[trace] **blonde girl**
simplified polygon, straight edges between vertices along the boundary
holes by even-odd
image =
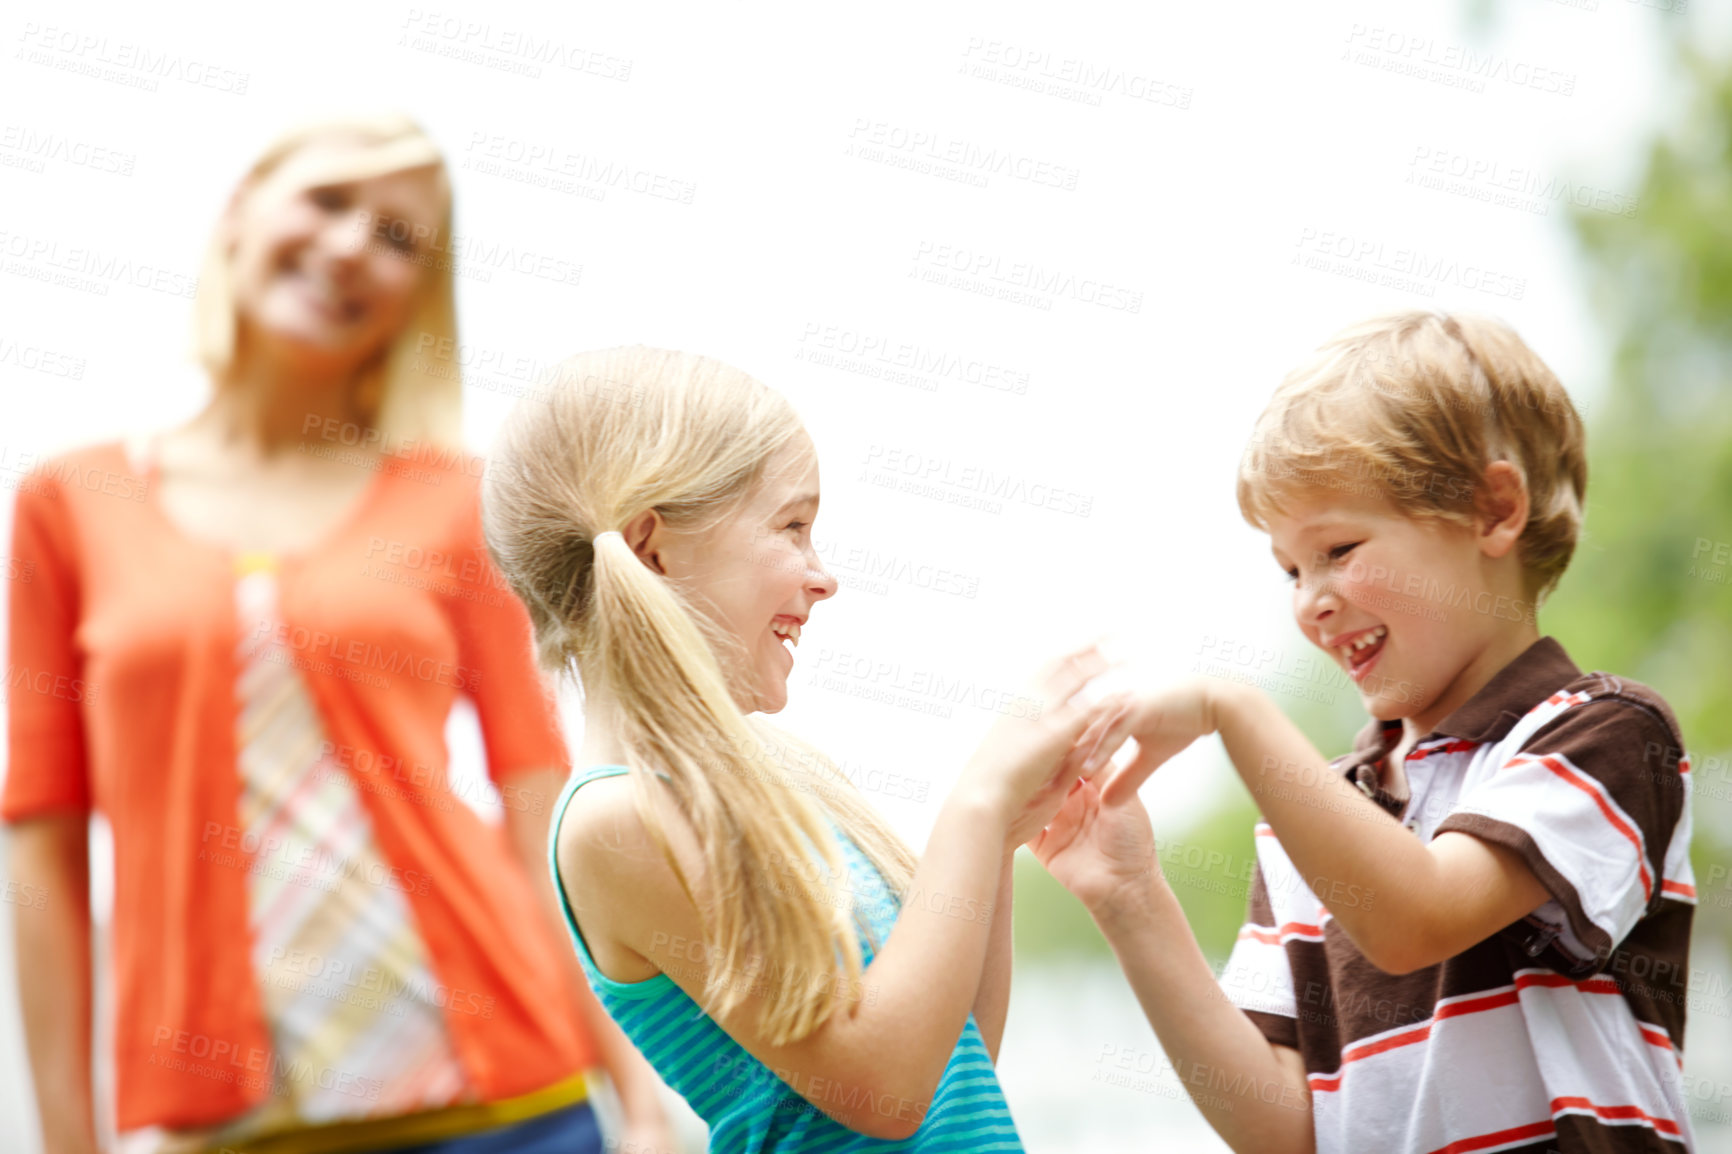
[[[1021,1150],[993,1068],[1008,999],[1010,865],[1014,847],[1038,832],[1088,765],[1093,711],[1075,695],[1105,664],[1091,647],[1051,663],[1025,697],[1011,701],[941,807],[925,855],[918,860],[825,757],[748,715],[782,709],[795,646],[815,607],[837,591],[812,549],[820,480],[814,447],[787,400],[737,369],[700,355],[627,347],[573,358],[542,397],[521,404],[503,430],[484,481],[484,531],[494,559],[530,611],[544,667],[577,674],[585,696],[585,734],[576,774],[555,806],[551,861],[576,949],[603,1004],[659,1072],[709,1125],[713,1150]]]

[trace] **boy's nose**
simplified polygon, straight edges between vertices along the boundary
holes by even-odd
[[[1333,586],[1326,579],[1299,583],[1295,592],[1295,617],[1301,625],[1317,626],[1321,624],[1340,607],[1340,599]]]

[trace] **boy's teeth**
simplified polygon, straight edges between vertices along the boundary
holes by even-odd
[[[799,644],[800,632],[800,625],[796,623],[775,623],[772,627],[773,631],[779,635],[788,638],[796,648]]]
[[[1355,639],[1351,643],[1337,647],[1344,655],[1349,655],[1372,645],[1383,639],[1387,632],[1386,628],[1379,626]]]

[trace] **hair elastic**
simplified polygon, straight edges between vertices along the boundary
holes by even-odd
[[[592,539],[592,549],[605,537],[611,536],[619,538],[623,541],[623,534],[616,530],[609,530],[596,534]]]

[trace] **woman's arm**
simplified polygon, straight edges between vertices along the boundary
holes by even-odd
[[[621,1148],[646,1154],[677,1149],[658,1091],[660,1079],[595,998],[573,951],[564,948],[565,978],[624,1110],[624,1132],[620,1137]],[[547,844],[552,807],[563,784],[563,774],[551,768],[512,775],[513,799],[523,799],[523,806],[505,808],[505,823],[511,847],[534,887],[545,925],[558,943],[565,945],[568,933],[547,866]]]
[[[996,1065],[1007,1016],[1013,964],[1012,907],[1014,853],[1006,855],[1001,869],[997,893],[991,912],[991,933],[988,950],[972,1012],[988,1052]]]
[[[94,1154],[98,1150],[92,1105],[91,1034],[91,933],[88,894],[88,818],[83,812],[39,817],[17,822],[8,828],[8,874],[23,893],[42,896],[43,904],[15,904],[13,916],[15,953],[22,1013],[45,1154]]]

